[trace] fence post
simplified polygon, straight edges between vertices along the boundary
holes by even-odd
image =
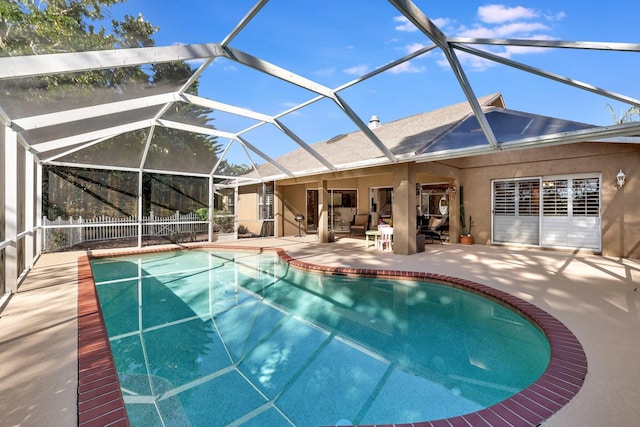
[[[75,243],[80,243],[84,242],[84,231],[85,229],[84,224],[83,226],[79,228],[77,233],[78,235],[79,241]],[[78,224],[82,225],[85,221],[83,220],[82,216],[79,216],[78,220]]]
[[[46,247],[47,243],[47,234],[48,230],[49,229],[45,228],[48,224],[48,220],[46,216],[42,216],[42,223],[43,227],[42,232],[42,247],[39,249],[43,252],[45,252]]]

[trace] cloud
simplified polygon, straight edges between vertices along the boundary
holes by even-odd
[[[418,30],[419,29],[404,16],[400,15],[402,16],[397,16],[393,18],[394,21],[400,23],[400,24],[395,27],[396,30],[402,32],[414,32]]]
[[[421,66],[416,66],[410,61],[406,61],[390,69],[389,71],[394,74],[409,73],[421,73],[425,71],[427,67]]]
[[[413,53],[427,46],[426,44],[418,43],[412,43],[410,44],[405,46],[406,53],[409,54]]]
[[[455,21],[451,19],[447,18],[434,18],[436,19],[432,19],[432,21],[437,27],[441,28],[446,27],[453,24]]]
[[[469,29],[461,29],[459,34],[461,37],[482,38],[500,38],[517,36],[522,38],[530,34],[535,31],[542,31],[549,30],[549,27],[545,24],[541,22],[516,22],[494,27],[488,27],[479,25]]]
[[[359,76],[364,74],[368,71],[369,67],[368,66],[364,64],[360,64],[346,69],[343,69],[343,72],[350,75],[357,75]]]
[[[496,4],[495,4],[478,7],[478,16],[482,22],[491,24],[507,22],[511,22],[519,20],[533,19],[539,16],[537,12],[531,9],[520,6],[512,7],[507,7],[504,5]]]
[[[488,4],[477,8],[477,13],[475,21],[466,25],[460,25],[453,20],[445,17],[437,18],[432,20],[435,25],[444,30],[447,35],[453,35],[461,37],[497,39],[501,38],[518,39],[553,40],[552,31],[557,22],[565,17],[564,12],[545,12],[521,6],[506,6],[502,4]],[[495,55],[510,59],[519,55],[545,53],[548,49],[523,46],[475,46]],[[474,55],[461,52],[456,52],[459,60],[465,69],[472,71],[484,71],[496,65],[493,61],[487,60]],[[405,16],[398,16],[393,18],[396,24],[395,30],[409,33],[418,30]],[[427,69],[408,62],[392,69],[393,73],[421,72]],[[412,53],[424,47],[423,40],[406,44],[403,49],[408,53]],[[436,63],[443,67],[451,67],[441,51]]]
[[[401,32],[415,32],[419,29],[405,17],[401,15],[393,18],[394,21],[400,23],[394,29]],[[454,23],[455,21],[449,18],[436,18],[431,20],[436,26],[440,28],[445,27]]]
[[[314,74],[318,76],[328,77],[331,76],[335,74],[336,68],[334,67],[329,67],[321,69],[315,71]]]
[[[551,15],[545,15],[545,18],[550,21],[559,21],[565,18],[566,17],[566,13],[564,12],[558,12],[558,13]]]
[[[496,27],[494,30],[497,36],[501,36],[504,37],[519,34],[529,34],[534,31],[548,30],[550,28],[543,23],[539,22],[516,22]]]
[[[484,71],[497,65],[494,61],[492,61],[464,52],[456,52],[456,55],[460,64],[462,64],[466,71],[467,70],[479,72],[480,71]],[[442,54],[441,58],[437,62],[438,65],[444,68],[450,68],[450,65],[446,58]]]

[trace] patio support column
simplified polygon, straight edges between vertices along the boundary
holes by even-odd
[[[142,247],[143,223],[143,172],[141,168],[138,173],[138,194],[136,216],[137,214],[137,247],[140,248]]]
[[[455,191],[450,190],[448,195],[449,199],[449,235],[450,243],[458,243],[461,230],[460,229],[460,204],[459,193],[460,183],[456,179],[451,185],[450,189],[455,189]]]
[[[17,214],[18,204],[18,197],[17,188],[18,184],[17,169],[16,165],[18,160],[17,151],[18,145],[16,132],[7,127],[4,127],[4,150],[5,154],[4,161],[4,224],[5,230],[4,239],[11,242],[5,249],[5,283],[6,291],[12,293],[17,293],[18,275],[18,259],[17,240],[18,218]]]
[[[279,187],[275,181],[274,184],[274,237],[284,237],[284,212],[283,196]]]
[[[33,266],[34,258],[34,236],[35,238],[34,228],[35,204],[34,200],[35,190],[35,159],[33,154],[29,152],[25,152],[25,174],[23,183],[24,193],[24,231],[30,233],[24,236],[24,254],[25,268],[28,272]]]
[[[328,180],[318,180],[318,231],[319,235],[318,236],[319,242],[324,243],[328,243],[328,230],[329,232],[328,223],[329,225],[328,216],[328,206],[329,202],[328,187]]]
[[[394,178],[393,183],[394,190],[393,205],[393,252],[397,254],[406,255],[411,255],[416,253],[416,237],[417,223],[416,200],[416,182],[415,163],[409,162],[400,164],[393,165],[393,174]]]
[[[41,163],[38,160],[35,165],[36,176],[35,187],[34,189],[36,193],[35,198],[35,224],[36,228],[34,231],[35,256],[36,260],[42,253],[42,244],[44,231],[42,228],[42,220],[43,212],[42,208],[43,192],[43,168]]]

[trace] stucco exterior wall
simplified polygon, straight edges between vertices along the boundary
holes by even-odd
[[[640,178],[638,174],[640,162],[640,147],[630,144],[581,143],[520,151],[498,153],[491,155],[459,159],[451,162],[460,170],[459,182],[464,188],[464,204],[466,216],[472,215],[474,222],[473,233],[476,243],[491,244],[491,179],[503,179],[584,173],[600,173],[602,177],[602,254],[608,256],[634,258],[640,258],[640,211],[636,210],[640,203]],[[626,184],[621,189],[617,186],[615,177],[621,168],[627,176]]]
[[[238,188],[238,203],[237,207],[238,223],[239,226],[243,226],[247,228],[247,230],[255,234],[259,234],[262,226],[262,221],[258,220],[258,185],[251,185]]]
[[[296,214],[300,213],[305,215],[306,209],[306,189],[304,184],[297,184],[299,185],[283,186],[278,186],[282,196],[283,206],[283,210],[281,220],[281,230],[283,230],[283,235],[286,236],[296,235],[298,232],[298,224],[294,218]],[[302,230],[304,231],[304,223],[301,225],[303,226]]]
[[[465,215],[467,219],[471,214],[474,224],[472,232],[477,244],[491,244],[491,202],[492,180],[587,173],[601,174],[602,180],[602,254],[608,256],[634,258],[640,258],[640,201],[640,148],[637,144],[611,143],[580,143],[523,150],[498,152],[488,155],[413,164],[412,169],[415,176],[415,181],[422,184],[447,182],[458,191],[450,194],[450,217],[449,226],[451,242],[456,244],[459,227],[459,190],[463,186]],[[282,228],[284,236],[297,234],[297,224],[293,218],[296,213],[306,213],[306,189],[319,189],[326,179],[327,189],[358,189],[358,213],[369,213],[369,189],[373,187],[394,187],[394,164],[282,181],[277,184],[283,199]],[[627,176],[626,183],[622,188],[617,187],[615,175],[622,169]],[[394,207],[394,211],[400,207],[411,211],[411,206],[404,203]],[[257,207],[257,199],[252,203]],[[402,218],[409,218],[406,213]]]

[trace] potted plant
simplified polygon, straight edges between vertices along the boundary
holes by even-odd
[[[462,230],[459,240],[460,244],[467,245],[472,245],[474,242],[473,236],[471,234],[471,230],[473,226],[473,223],[471,215],[469,217],[468,229],[465,219],[464,203],[463,192],[463,188],[461,185],[460,190],[460,222]]]
[[[469,216],[468,229],[464,216],[461,216],[461,222],[462,232],[459,240],[461,244],[466,245],[470,245],[474,244],[474,239],[471,234],[471,230],[473,226],[472,216]]]

